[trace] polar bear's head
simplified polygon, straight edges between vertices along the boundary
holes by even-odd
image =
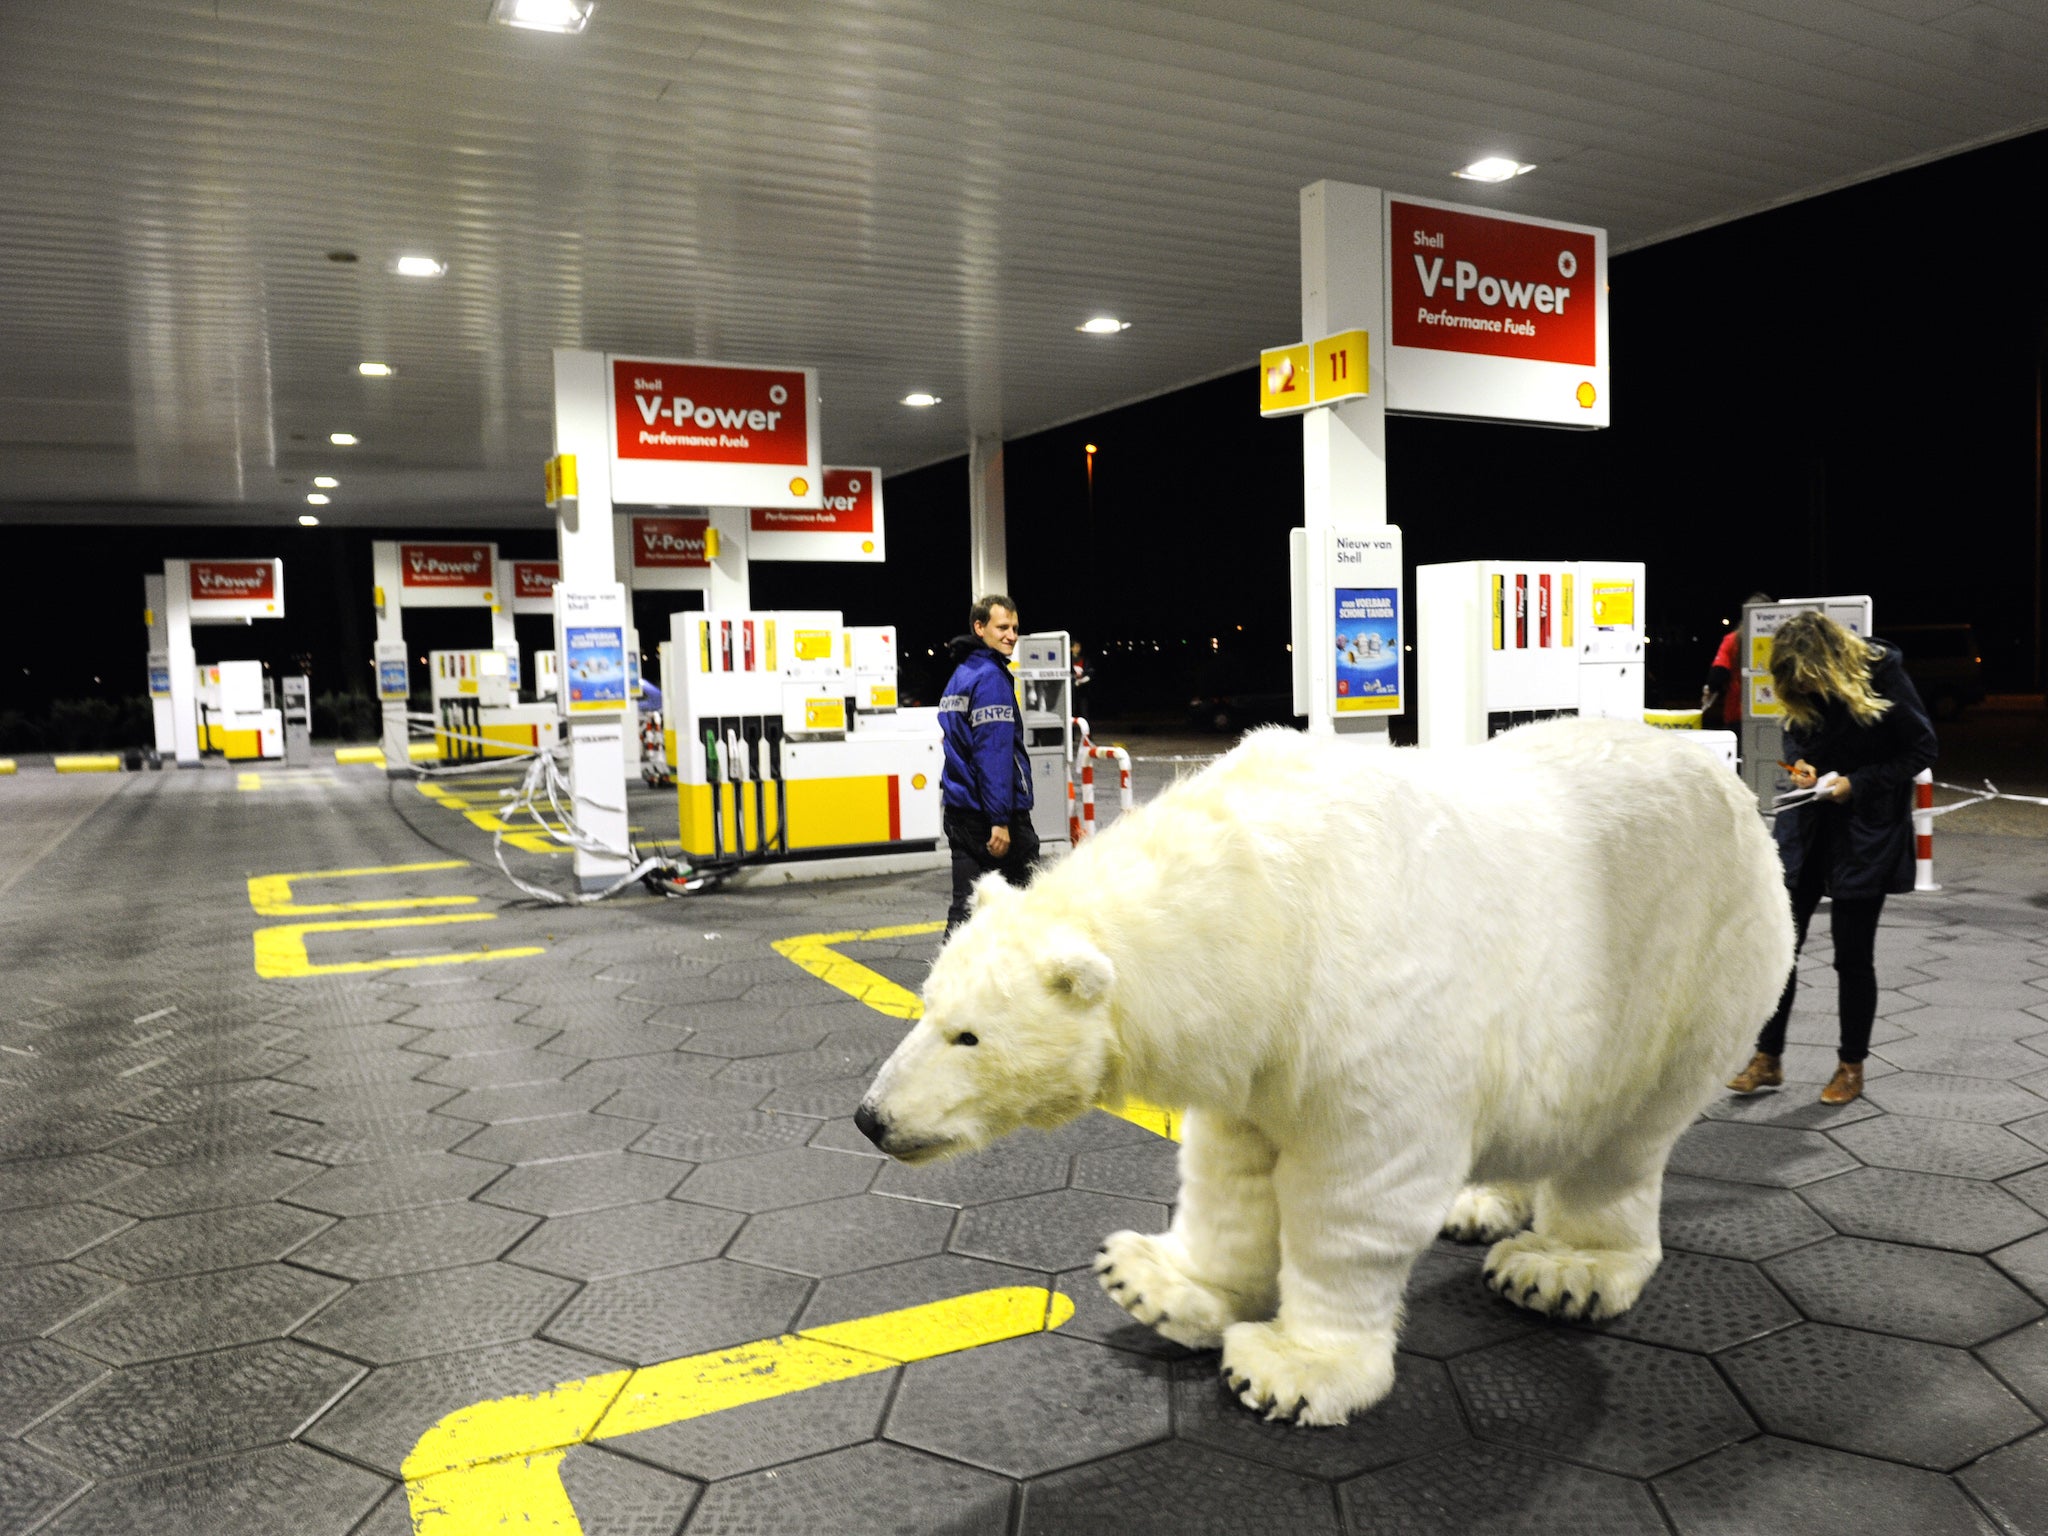
[[[973,917],[942,950],[924,987],[924,1016],[885,1062],[855,1115],[860,1128],[881,1150],[905,1162],[919,1163],[983,1146],[1025,1125],[1049,1129],[1082,1114],[1110,1089],[1116,1054],[1108,1002],[1115,975],[1110,961],[1074,923],[1036,909],[1038,905],[991,874],[976,887]]]

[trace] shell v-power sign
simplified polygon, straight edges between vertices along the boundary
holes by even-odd
[[[1606,234],[1602,229],[1382,193],[1383,314],[1376,332],[1354,331],[1264,352],[1261,362],[1261,410],[1266,415],[1289,414],[1366,393],[1365,379],[1381,378],[1386,411],[1589,428],[1609,426]]]
[[[813,369],[753,367],[683,360],[612,356],[607,358],[612,430],[612,494],[615,502],[646,505],[820,508],[823,483],[815,375]]]

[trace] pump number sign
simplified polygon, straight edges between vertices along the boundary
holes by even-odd
[[[612,440],[612,498],[615,504],[705,507],[722,506],[819,508],[823,475],[814,369],[767,368],[688,360],[607,356]]]

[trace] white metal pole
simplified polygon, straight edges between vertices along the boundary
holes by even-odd
[[[201,768],[195,690],[196,655],[192,641],[190,610],[190,569],[187,560],[166,560],[164,578],[164,610],[170,673],[173,746],[179,768]]]
[[[576,457],[577,497],[563,497],[556,512],[561,581],[570,590],[608,585],[618,579],[615,560],[604,353],[559,347],[554,353],[555,452]],[[579,848],[574,853],[574,871],[583,890],[600,889],[615,882],[629,870],[626,800],[626,757],[623,720],[564,721],[577,824],[612,853],[594,854]]]
[[[1366,397],[1308,411],[1303,417],[1304,514],[1309,602],[1306,633],[1294,641],[1308,646],[1310,734],[1351,736],[1363,744],[1387,745],[1390,740],[1385,716],[1362,715],[1338,721],[1330,704],[1334,664],[1334,615],[1329,609],[1328,530],[1382,528],[1387,522],[1384,356],[1387,342],[1383,273],[1382,197],[1377,189],[1321,180],[1303,189],[1300,195],[1303,339],[1311,342],[1341,330],[1364,329],[1369,333],[1369,391]]]

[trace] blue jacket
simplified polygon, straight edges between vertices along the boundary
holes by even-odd
[[[1031,813],[1033,790],[1013,681],[1005,657],[990,647],[980,646],[961,662],[948,681],[938,709],[945,757],[941,786],[944,807],[980,812],[996,825],[1007,825]]]

